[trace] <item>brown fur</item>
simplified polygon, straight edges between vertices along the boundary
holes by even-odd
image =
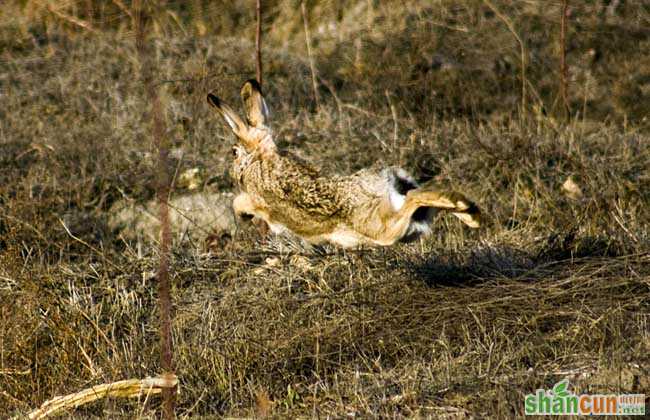
[[[480,223],[480,210],[460,193],[439,191],[429,188],[419,188],[409,177],[408,181],[414,187],[404,196],[397,194],[393,182],[397,178],[409,176],[398,168],[369,168],[348,176],[326,177],[307,164],[288,153],[279,153],[276,148],[271,130],[267,125],[268,111],[257,82],[247,81],[240,92],[246,111],[246,123],[229,107],[212,94],[208,95],[208,101],[223,117],[238,138],[231,174],[241,192],[234,200],[233,206],[237,214],[250,214],[267,222],[272,230],[277,233],[287,230],[312,243],[331,242],[346,247],[365,244],[372,245],[391,245],[403,239],[415,223],[412,216],[421,207],[450,211],[471,227],[478,227]]]

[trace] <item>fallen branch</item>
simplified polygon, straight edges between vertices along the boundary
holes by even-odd
[[[73,409],[93,401],[107,397],[138,398],[144,395],[147,399],[150,395],[161,393],[163,389],[171,389],[175,387],[178,381],[176,375],[164,375],[153,378],[137,379],[132,379],[94,386],[76,393],[71,394],[64,396],[57,396],[45,402],[37,409],[28,414],[29,419],[42,419],[67,409]]]

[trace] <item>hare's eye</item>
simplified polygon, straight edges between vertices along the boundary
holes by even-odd
[[[236,158],[237,154],[237,149],[238,148],[234,147],[233,146],[232,151],[233,156],[235,156]]]

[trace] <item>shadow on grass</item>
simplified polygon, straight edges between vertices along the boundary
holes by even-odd
[[[629,253],[625,245],[611,238],[596,236],[577,237],[575,231],[562,234],[552,234],[542,240],[534,247],[527,246],[517,247],[506,245],[492,245],[479,247],[466,254],[455,253],[451,254],[440,254],[432,253],[419,255],[403,262],[404,267],[416,278],[428,286],[459,287],[471,287],[506,279],[515,279],[534,281],[548,271],[546,268],[576,265],[591,258],[616,257]]]

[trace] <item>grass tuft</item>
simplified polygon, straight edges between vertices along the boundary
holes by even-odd
[[[260,239],[254,229],[242,225],[232,238],[221,236],[209,252],[196,243],[177,243],[171,253],[174,359],[179,383],[177,415],[288,417],[514,417],[523,415],[523,396],[568,377],[574,392],[639,393],[650,390],[650,156],[648,122],[649,10],[638,2],[585,2],[570,7],[566,52],[571,120],[566,124],[557,90],[559,1],[491,2],[511,21],[527,51],[526,116],[521,115],[521,49],[510,30],[482,1],[390,2],[340,0],[305,3],[319,104],[316,108],[301,11],[293,1],[264,2],[264,85],[279,146],[306,157],[327,172],[348,173],[375,163],[403,166],[420,181],[461,190],[481,207],[487,223],[478,231],[467,229],[451,217],[440,217],[428,239],[387,249],[343,251],[328,247],[309,250],[284,239]],[[110,225],[111,211],[124,202],[145,205],[155,197],[156,173],[145,89],[134,75],[140,72],[128,2],[14,0],[0,10],[0,297],[0,412],[21,417],[47,400],[101,384],[160,374],[156,280],[159,255],[150,241],[124,240]],[[251,2],[170,2],[154,14],[151,35],[170,151],[169,174],[177,174],[172,196],[230,193],[234,184],[227,174],[233,139],[204,102],[208,91],[235,105],[240,84],[254,75],[254,10]],[[154,418],[161,409],[158,398],[146,401],[103,400],[67,413],[72,417]],[[185,173],[192,174],[192,183],[180,182]]]

